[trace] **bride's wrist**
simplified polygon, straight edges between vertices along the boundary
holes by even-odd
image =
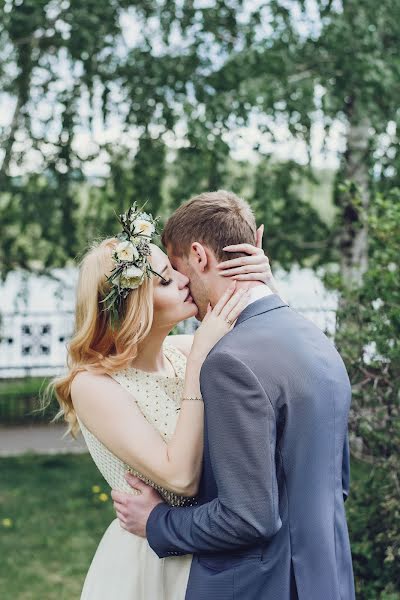
[[[201,369],[205,359],[205,355],[197,351],[191,351],[187,359],[187,366],[191,369]]]

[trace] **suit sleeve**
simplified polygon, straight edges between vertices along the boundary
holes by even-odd
[[[343,451],[342,470],[342,478],[343,498],[345,502],[349,496],[350,482],[350,456],[349,439],[348,432],[346,432],[345,440],[344,445]]]
[[[197,507],[173,508],[161,503],[153,510],[147,524],[147,535],[150,546],[161,557],[190,553],[209,553],[237,548],[271,538],[281,527],[275,466],[276,421],[272,405],[255,375],[238,359],[222,351],[214,351],[207,359],[202,370],[200,380],[205,408],[210,457],[218,492],[216,499]]]

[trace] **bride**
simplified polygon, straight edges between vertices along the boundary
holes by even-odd
[[[140,212],[134,204],[120,219],[123,233],[93,245],[81,261],[76,302],[75,332],[68,348],[68,373],[51,383],[72,436],[81,430],[94,461],[105,479],[114,490],[136,493],[125,480],[126,473],[131,472],[157,489],[165,501],[175,506],[194,505],[201,472],[203,440],[203,409],[199,381],[199,374],[203,361],[216,342],[231,329],[248,300],[247,292],[232,285],[214,308],[210,307],[195,335],[169,335],[177,323],[197,315],[198,310],[190,294],[188,278],[172,268],[167,256],[152,241],[156,225],[151,215]],[[127,533],[116,518],[107,529],[97,549],[84,584],[81,600],[184,600],[191,562],[190,555],[159,559],[144,539]],[[257,279],[272,286],[273,282],[268,261],[261,249],[262,227],[257,232],[256,246],[246,258],[246,275],[237,275],[238,279]],[[220,266],[227,276],[232,277],[235,261],[227,261]],[[248,246],[232,247],[232,251],[250,252]]]

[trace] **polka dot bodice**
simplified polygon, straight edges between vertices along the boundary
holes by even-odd
[[[173,435],[177,423],[183,390],[186,362],[185,356],[166,339],[164,346],[164,354],[173,366],[176,375],[167,376],[149,373],[132,368],[128,368],[115,373],[111,376],[132,395],[134,400],[146,419],[163,437],[167,443]],[[163,488],[123,462],[102,444],[78,419],[81,430],[94,461],[111,488],[131,493],[136,493],[126,482],[124,476],[128,470],[159,491],[164,500],[173,506],[184,506],[196,504],[194,498],[183,497]]]

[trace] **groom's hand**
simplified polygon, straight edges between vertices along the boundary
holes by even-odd
[[[116,512],[122,528],[135,535],[146,538],[146,527],[149,516],[153,509],[159,504],[163,502],[161,497],[152,487],[147,485],[138,478],[128,472],[125,478],[129,485],[141,493],[137,495],[134,495],[112,490],[111,494]]]

